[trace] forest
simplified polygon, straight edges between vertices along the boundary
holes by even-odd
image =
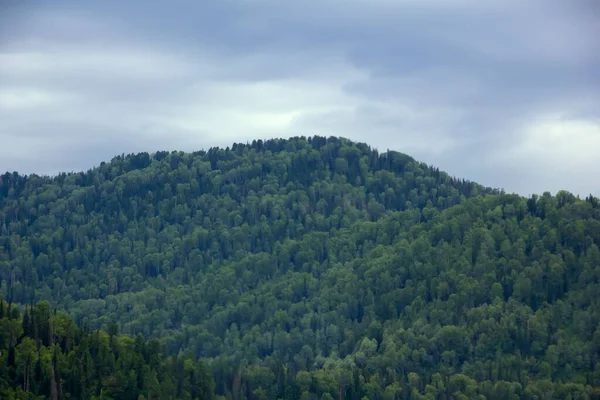
[[[47,301],[41,301],[35,306],[25,307],[23,315],[11,304],[0,300],[0,394],[3,400],[30,399],[61,399],[70,398],[100,400],[115,399],[131,400],[154,399],[209,399],[214,397],[214,381],[207,367],[190,356],[168,357],[164,355],[164,347],[155,339],[145,341],[141,334],[133,338],[117,335],[118,327],[113,323],[107,332],[81,330],[66,314],[53,312]]]
[[[0,398],[17,399],[301,399],[600,399],[600,200],[591,195],[583,199],[565,191],[523,197],[457,178],[396,151],[383,152],[343,138],[314,136],[258,141],[190,153],[176,151],[123,155],[86,172],[61,174],[54,177],[8,173],[0,176],[0,292],[3,296],[0,336]]]

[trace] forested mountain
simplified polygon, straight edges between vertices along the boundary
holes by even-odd
[[[591,195],[583,201],[567,192],[522,198],[452,177],[398,152],[379,153],[366,145],[335,137],[260,141],[193,153],[168,152],[122,156],[85,173],[62,174],[54,178],[8,174],[0,176],[0,292],[16,306],[42,300],[68,313],[86,332],[118,326],[123,334],[159,340],[168,355],[187,354],[204,362],[213,373],[216,393],[234,399],[459,399],[569,399],[600,398],[600,201]]]

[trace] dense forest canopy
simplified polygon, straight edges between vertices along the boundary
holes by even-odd
[[[68,398],[101,400],[120,399],[124,400],[161,399],[214,399],[214,381],[209,369],[201,362],[194,361],[191,356],[167,357],[161,344],[155,339],[146,342],[141,334],[134,338],[117,335],[118,326],[110,324],[108,333],[101,331],[88,331],[77,328],[73,321],[63,313],[53,313],[47,301],[41,301],[35,306],[26,307],[22,316],[18,309],[0,299],[0,398],[4,400],[29,399],[64,399]]]
[[[451,399],[466,398],[491,399],[580,399],[600,397],[600,202],[592,195],[583,200],[565,191],[526,198],[458,179],[400,153],[378,151],[342,138],[300,138],[260,141],[192,153],[173,152],[143,153],[117,157],[88,172],[47,177],[7,174],[0,176],[0,292],[27,316],[23,305],[41,301],[67,313],[84,332],[120,330],[124,336],[116,341],[156,340],[168,355],[186,357],[211,370],[215,394],[234,399]],[[87,398],[80,392],[71,392],[71,398]],[[0,363],[8,363],[3,351]]]

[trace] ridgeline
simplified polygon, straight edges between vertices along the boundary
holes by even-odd
[[[341,138],[300,138],[260,141],[192,153],[165,152],[124,155],[89,171],[48,177],[10,173],[0,176],[0,293],[13,304],[3,303],[0,336],[0,398],[109,399],[391,399],[600,399],[600,201],[592,195],[582,200],[565,191],[526,198],[456,178],[398,152],[378,152],[364,144]]]

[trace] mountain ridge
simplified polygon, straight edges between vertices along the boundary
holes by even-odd
[[[600,382],[598,359],[600,323],[598,297],[600,274],[600,206],[594,196],[582,200],[565,191],[526,198],[456,178],[398,152],[383,153],[342,138],[300,137],[282,140],[258,141],[191,153],[173,152],[141,153],[117,158],[85,173],[62,174],[54,178],[5,174],[0,179],[0,291],[21,304],[44,299],[69,312],[78,324],[97,330],[118,322],[122,333],[160,339],[171,355],[186,352],[205,360],[213,372],[218,394],[240,398],[459,398],[534,398],[551,393],[559,398],[594,395]]]

